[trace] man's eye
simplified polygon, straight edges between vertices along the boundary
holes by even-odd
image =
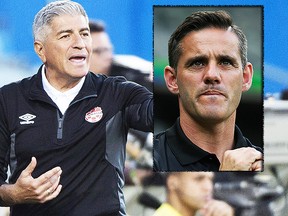
[[[220,64],[225,66],[232,65],[232,62],[228,61],[222,61]]]
[[[194,61],[196,62],[192,62],[191,65],[193,67],[201,67],[205,65],[203,61]]]
[[[69,38],[71,36],[67,35],[64,35],[59,38],[62,39]]]
[[[81,34],[86,37],[89,36],[89,33],[87,32]]]
[[[220,60],[219,64],[223,66],[233,66],[234,64],[233,60],[225,58],[224,58]]]

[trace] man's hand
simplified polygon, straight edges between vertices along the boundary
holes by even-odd
[[[0,194],[2,199],[7,205],[11,205],[23,203],[43,203],[53,199],[58,196],[63,186],[59,184],[62,171],[60,167],[56,167],[46,172],[37,178],[33,178],[31,174],[34,170],[36,166],[37,162],[35,157],[32,157],[30,164],[23,170],[16,182],[16,183],[11,185],[7,184],[2,185],[0,190]]]
[[[233,150],[227,150],[224,154],[221,164],[219,171],[262,171],[263,156],[262,153],[253,148],[249,147],[242,147],[244,148],[240,148]]]
[[[223,201],[217,200],[212,200],[208,202],[203,208],[199,210],[199,212],[201,215],[202,216],[234,216],[234,210],[230,205]]]

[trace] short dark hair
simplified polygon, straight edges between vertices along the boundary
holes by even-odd
[[[105,23],[103,21],[99,20],[90,20],[89,23],[90,32],[92,33],[95,32],[105,32],[106,30]]]
[[[168,51],[169,65],[176,70],[177,70],[178,61],[182,53],[181,40],[189,33],[193,31],[198,31],[203,29],[212,27],[226,30],[230,27],[235,34],[238,38],[239,42],[239,48],[241,59],[243,69],[247,63],[247,41],[246,37],[243,32],[238,26],[234,25],[231,16],[225,11],[221,10],[219,11],[201,11],[193,13],[184,20],[182,24],[180,24],[177,28],[172,34],[169,40],[168,45]]]

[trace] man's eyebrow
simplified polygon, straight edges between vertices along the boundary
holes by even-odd
[[[64,29],[66,30],[61,30],[56,34],[59,35],[60,35],[64,33],[73,33],[73,30],[71,29]],[[85,28],[81,28],[79,32],[88,31],[89,31],[91,30],[87,27]]]
[[[217,57],[217,58],[222,59],[229,59],[233,60],[236,59],[234,56],[222,54],[218,56]]]
[[[237,63],[237,58],[233,56],[229,55],[221,55],[217,56],[217,58],[218,61],[224,60],[228,60],[232,62],[233,63]]]
[[[72,33],[73,32],[72,29],[67,29],[63,30],[60,30],[59,33],[58,31],[56,35],[58,36],[65,33]]]
[[[82,28],[81,27],[80,32],[86,31],[90,31],[91,30],[87,27],[86,28]]]
[[[185,65],[184,65],[186,68],[192,66],[190,65],[196,62],[204,62],[208,60],[208,57],[205,55],[200,55],[198,56],[194,56],[188,59],[187,60],[185,63]]]

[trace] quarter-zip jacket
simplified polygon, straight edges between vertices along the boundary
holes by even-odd
[[[43,89],[41,73],[41,67],[36,75],[5,86],[0,89],[0,184],[4,184],[7,177],[7,167],[10,166],[10,172],[9,183],[15,183],[20,174],[30,162],[33,155],[37,158],[37,165],[32,175],[34,179],[55,166],[61,166],[62,172],[60,183],[63,187],[61,192],[55,199],[43,204],[27,204],[15,205],[11,207],[11,214],[25,216],[40,215],[59,216],[64,215],[75,216],[83,215],[87,216],[91,215],[125,215],[125,206],[122,188],[124,184],[124,177],[125,147],[128,129],[133,128],[139,130],[153,132],[153,102],[152,93],[145,88],[135,83],[127,81],[124,77],[109,77],[88,73],[82,88],[63,115],[55,104],[49,97]]]

